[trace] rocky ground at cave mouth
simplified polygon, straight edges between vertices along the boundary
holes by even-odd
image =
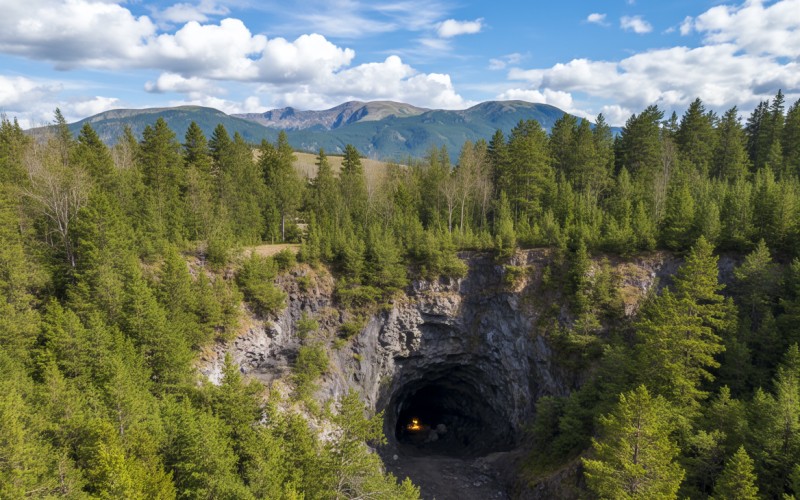
[[[493,467],[484,458],[462,458],[440,455],[418,455],[407,452],[399,452],[395,461],[394,456],[385,459],[386,469],[400,479],[410,477],[415,484],[420,487],[422,500],[507,500],[511,497],[506,492],[506,488],[497,479],[497,474]]]

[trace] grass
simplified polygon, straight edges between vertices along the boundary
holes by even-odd
[[[362,158],[361,161],[364,168],[368,189],[374,188],[380,185],[383,180],[386,176],[389,168],[389,163],[365,158]],[[316,161],[316,155],[309,153],[295,152],[296,160],[294,165],[296,169],[301,176],[313,179],[316,175],[317,170]],[[343,156],[338,156],[328,155],[328,159],[334,172],[338,173],[342,166]]]

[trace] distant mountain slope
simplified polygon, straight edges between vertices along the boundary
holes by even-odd
[[[429,110],[407,104],[389,101],[376,101],[370,102],[350,101],[330,109],[318,111],[304,111],[289,107],[271,110],[264,113],[235,114],[231,116],[250,120],[270,128],[289,130],[320,129],[330,130],[361,121],[377,121],[392,116],[401,117],[416,116]]]
[[[122,133],[125,125],[130,126],[136,136],[140,138],[145,126],[152,124],[160,117],[165,119],[181,142],[191,121],[197,122],[209,138],[217,124],[222,123],[232,137],[236,131],[248,141],[256,143],[265,138],[274,142],[281,128],[264,126],[260,123],[281,123],[286,130],[290,143],[296,150],[315,152],[321,147],[331,153],[342,153],[346,144],[351,143],[364,155],[370,158],[384,160],[403,160],[409,157],[422,157],[433,146],[446,146],[452,159],[456,159],[465,140],[489,139],[498,128],[507,134],[521,120],[537,120],[548,132],[557,119],[564,115],[563,111],[553,106],[519,101],[491,101],[482,103],[465,110],[426,110],[402,103],[382,101],[369,103],[350,102],[325,111],[300,111],[289,108],[258,114],[231,116],[212,108],[193,106],[108,111],[69,125],[72,132],[77,133],[85,122],[89,122],[105,142],[113,144]],[[253,117],[245,119],[238,116]]]
[[[70,130],[77,135],[84,123],[89,122],[104,142],[112,144],[123,134],[124,126],[129,125],[136,136],[140,137],[145,127],[152,124],[160,117],[164,119],[182,143],[186,131],[192,121],[196,122],[209,138],[214,129],[219,123],[223,124],[231,136],[237,131],[246,140],[252,142],[260,142],[262,138],[277,138],[277,132],[247,120],[230,116],[216,109],[198,106],[181,106],[168,108],[124,109],[107,111],[74,123],[70,125]]]
[[[521,120],[536,119],[548,132],[557,119],[564,115],[563,111],[550,105],[529,103],[521,101],[489,101],[464,110],[431,110],[415,116],[399,118],[394,116],[375,121],[360,121],[331,131],[301,130],[288,132],[290,141],[295,148],[308,151],[318,150],[321,146],[327,151],[341,153],[347,143],[352,143],[366,156],[378,159],[399,160],[409,156],[422,157],[433,146],[446,146],[452,159],[456,159],[462,145],[467,140],[489,139],[496,130],[501,129],[506,134]]]

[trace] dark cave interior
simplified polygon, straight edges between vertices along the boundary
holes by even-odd
[[[493,384],[486,374],[468,366],[439,366],[426,372],[401,386],[392,399],[390,416],[394,419],[387,427],[387,434],[392,431],[397,444],[409,453],[465,456],[481,456],[492,452],[510,449],[514,443],[512,424],[504,414],[505,399],[501,391]]]

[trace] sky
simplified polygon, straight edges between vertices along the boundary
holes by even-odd
[[[49,123],[57,106],[70,122],[111,109],[155,107],[195,104],[213,107],[229,113],[256,112],[287,106],[303,109],[326,109],[349,100],[393,100],[429,108],[463,109],[483,101],[516,99],[550,104],[579,116],[591,118],[602,112],[611,125],[622,125],[629,116],[652,104],[679,115],[699,96],[708,109],[723,112],[736,104],[743,115],[782,89],[790,104],[800,97],[800,0],[757,1],[647,0],[472,1],[468,0],[130,0],[0,0],[0,112],[28,127]]]

